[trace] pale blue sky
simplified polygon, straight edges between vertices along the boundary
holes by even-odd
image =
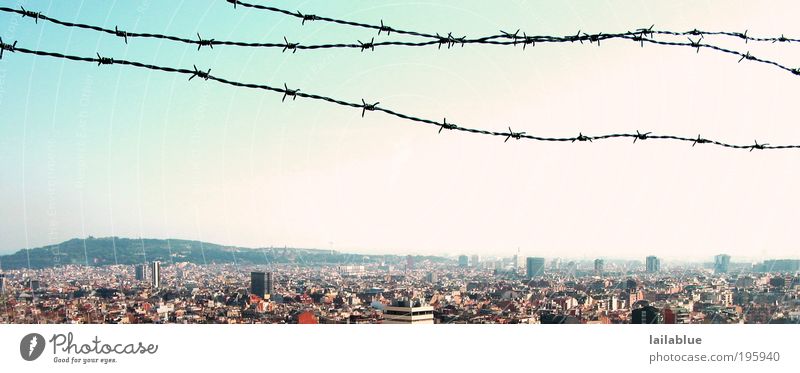
[[[245,246],[290,245],[364,252],[511,255],[519,247],[524,254],[550,256],[641,256],[642,251],[667,257],[705,258],[722,251],[738,257],[798,256],[796,237],[800,151],[747,152],[666,142],[633,145],[627,140],[572,145],[509,141],[466,134],[445,133],[371,112],[362,120],[360,111],[303,99],[282,103],[280,94],[234,88],[172,74],[6,53],[0,65],[0,253],[85,236],[174,237]],[[379,48],[372,52],[353,50],[298,51],[295,55],[274,50],[221,47],[203,49],[160,40],[132,39],[127,46],[118,38],[4,14],[0,14],[0,37],[24,47],[88,56],[101,55],[185,68],[211,68],[215,76],[290,87],[352,101],[380,101],[386,108],[475,127],[559,136],[640,130],[687,136],[703,135],[737,143],[800,143],[795,106],[800,79],[776,69],[705,50],[638,45],[620,40],[601,45],[538,45],[534,48],[475,46],[445,50],[430,48]],[[654,24],[660,29],[749,31],[749,35],[800,37],[793,2],[695,1],[646,2],[642,1],[386,1],[270,1],[271,5],[322,15],[423,31],[475,36],[520,28],[531,34],[565,35],[577,32],[620,32]],[[299,20],[216,1],[25,1],[24,7],[58,18],[134,31],[248,41],[352,42],[377,36],[373,32],[313,21],[301,27]],[[739,40],[712,39],[719,44],[800,67],[800,45],[746,44]],[[16,7],[20,1],[3,1],[2,5]]]

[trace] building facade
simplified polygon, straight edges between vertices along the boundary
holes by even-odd
[[[526,261],[526,278],[532,278],[542,276],[544,275],[545,262],[544,258],[538,257],[528,257]]]
[[[650,305],[635,309],[631,313],[631,324],[661,324],[663,323],[661,314],[658,309]]]
[[[391,305],[385,306],[383,312],[383,324],[434,324],[433,306],[429,305],[422,300],[417,300],[401,299],[393,301]]]
[[[263,298],[265,294],[266,285],[266,274],[263,272],[251,272],[251,280],[250,293],[259,297]]]
[[[154,289],[155,289],[159,288],[161,284],[160,263],[159,261],[155,261],[152,263],[151,276],[151,284]]]
[[[143,281],[145,280],[146,266],[143,264],[139,264],[135,266],[135,279],[138,281]]]
[[[274,277],[272,272],[267,272],[266,275],[265,286],[265,290],[266,294],[268,294],[273,295],[275,291],[274,288]]]
[[[658,257],[654,256],[648,256],[646,259],[646,272],[649,273],[656,273],[660,271],[660,260]]]
[[[730,264],[730,256],[726,254],[715,255],[714,268],[715,274],[723,274],[728,273]]]
[[[600,274],[602,274],[604,271],[604,260],[602,259],[595,259],[594,262],[594,269],[595,273]]]

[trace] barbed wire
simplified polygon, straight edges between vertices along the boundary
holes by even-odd
[[[384,31],[388,36],[392,33],[429,38],[436,38],[439,36],[420,32],[397,29],[385,25],[381,19],[381,25],[373,25],[362,23],[309,14],[304,14],[298,11],[294,12],[275,7],[257,4],[253,4],[235,0],[225,0],[233,5],[235,9],[239,5],[249,8],[268,11],[294,17],[301,19],[301,25],[304,25],[306,21],[319,21],[333,23],[348,26],[377,30],[379,35]]]
[[[587,43],[600,45],[602,40],[621,39],[637,42],[643,47],[645,42],[658,45],[697,48],[706,48],[739,57],[739,62],[745,59],[771,65],[796,75],[800,76],[800,68],[794,68],[775,61],[753,56],[749,51],[745,53],[707,43],[702,43],[704,35],[721,35],[738,36],[757,41],[783,41],[792,42],[800,40],[787,38],[754,38],[746,36],[746,33],[690,31],[686,32],[660,31],[654,30],[650,27],[621,33],[609,34],[590,34],[579,31],[573,36],[550,36],[546,35],[530,36],[524,33],[520,37],[519,30],[513,33],[505,32],[501,34],[476,38],[454,37],[451,32],[444,36],[404,31],[398,33],[428,37],[433,39],[418,42],[396,41],[375,42],[374,38],[367,42],[323,44],[306,45],[298,43],[292,43],[284,36],[284,43],[265,43],[217,40],[213,38],[202,38],[199,32],[196,39],[153,33],[139,33],[123,31],[116,26],[112,29],[86,24],[63,21],[44,15],[40,12],[0,7],[0,11],[17,14],[34,19],[38,23],[39,19],[64,26],[85,29],[112,35],[123,39],[127,45],[129,38],[148,38],[163,39],[186,44],[197,45],[198,51],[203,47],[228,46],[282,49],[282,52],[290,51],[294,53],[298,50],[335,49],[342,48],[374,51],[376,47],[393,46],[413,47],[436,46],[440,49],[443,45],[449,48],[459,45],[477,44],[515,46],[521,45],[524,50],[529,45],[534,46],[538,43]],[[700,39],[695,41],[687,37],[688,42],[681,42],[656,40],[651,37],[655,34],[676,36],[699,35]],[[368,25],[346,21],[336,21],[340,23],[363,27]],[[299,17],[303,14],[279,10],[285,14]],[[250,4],[259,9],[279,9],[271,7]],[[313,16],[315,20],[331,20],[330,18]],[[303,20],[308,20],[307,15],[303,15]],[[384,25],[371,27],[380,29]],[[237,1],[236,4],[245,5]]]
[[[290,89],[285,83],[283,88],[262,84],[240,82],[216,76],[210,74],[211,69],[203,70],[195,66],[191,69],[169,67],[101,56],[98,52],[97,58],[69,55],[60,53],[29,49],[17,46],[12,47],[8,44],[2,44],[2,49],[11,53],[19,53],[58,58],[81,62],[96,63],[100,66],[107,65],[124,65],[153,70],[189,75],[189,80],[196,78],[206,81],[210,80],[236,87],[264,90],[281,94],[284,102],[286,97],[291,97],[294,101],[297,97],[323,101],[346,107],[354,108],[360,110],[362,118],[369,112],[382,112],[394,117],[421,124],[426,124],[438,128],[438,134],[446,129],[452,131],[458,131],[504,138],[504,143],[512,139],[519,140],[523,139],[546,142],[572,143],[579,142],[591,142],[612,139],[632,139],[634,144],[646,140],[670,140],[691,143],[693,147],[699,144],[711,144],[727,148],[749,150],[786,149],[800,149],[800,144],[782,145],[772,145],[756,141],[752,144],[733,144],[707,138],[701,136],[689,137],[670,135],[657,135],[650,132],[619,133],[596,135],[584,135],[581,131],[577,136],[559,137],[546,137],[515,131],[509,126],[507,131],[496,131],[466,127],[448,122],[446,118],[440,121],[418,117],[378,106],[381,102],[374,102],[361,99],[361,103],[352,102],[321,95],[303,92],[298,89]]]
[[[308,14],[304,14],[299,11],[294,12],[276,7],[248,3],[237,0],[224,0],[227,2],[233,4],[235,9],[239,5],[245,7],[268,11],[298,18],[302,20],[300,25],[304,25],[307,20],[314,20],[367,29],[377,30],[379,35],[383,32],[400,34],[435,39],[443,38],[438,34],[434,34],[393,28],[388,26],[381,20],[379,25],[362,23]],[[704,31],[696,29],[681,32],[664,30],[654,30],[654,24],[647,28],[640,28],[636,33],[644,33],[652,35],[658,34],[676,36],[687,36],[714,35],[734,37],[745,41],[770,42],[800,42],[800,39],[787,37],[783,35],[779,37],[753,37],[747,35],[748,30],[741,32],[719,31]],[[501,39],[518,39],[523,37],[519,36],[519,28],[516,33],[511,33],[503,31],[499,34],[482,38],[486,40]]]

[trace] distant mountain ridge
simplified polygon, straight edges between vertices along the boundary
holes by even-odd
[[[72,264],[98,266],[142,263],[146,261],[179,262],[189,262],[197,264],[228,263],[256,264],[277,263],[313,264],[338,263],[360,263],[371,260],[374,256],[358,254],[345,254],[329,250],[290,248],[247,248],[221,245],[199,241],[176,239],[148,239],[109,237],[98,238],[90,237],[84,239],[72,239],[61,243],[27,250],[22,249],[12,254],[0,256],[0,267],[4,270],[29,268],[28,260],[30,257],[30,268],[36,269]],[[391,255],[378,255],[378,257],[388,261],[400,260],[401,256]],[[445,258],[430,256],[420,256],[415,259],[428,259],[445,262]]]

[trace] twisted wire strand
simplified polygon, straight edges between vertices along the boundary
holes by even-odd
[[[362,118],[369,112],[377,111],[408,121],[437,127],[440,134],[444,129],[505,138],[504,142],[514,139],[519,140],[524,139],[537,141],[566,143],[587,142],[624,138],[633,139],[633,143],[649,140],[669,140],[690,143],[694,146],[698,144],[710,144],[733,149],[757,150],[778,149],[800,149],[800,144],[776,145],[767,144],[756,141],[752,144],[734,144],[702,137],[689,137],[670,135],[659,135],[646,132],[604,134],[588,136],[580,132],[577,136],[559,137],[548,137],[535,135],[524,132],[515,132],[509,127],[508,131],[495,131],[461,126],[446,120],[440,121],[423,118],[403,113],[379,106],[380,102],[369,103],[362,99],[360,103],[347,101],[317,94],[302,92],[298,89],[290,89],[284,84],[284,88],[261,84],[240,82],[212,75],[210,69],[203,71],[194,66],[190,69],[169,67],[107,57],[97,54],[97,58],[69,55],[60,53],[29,49],[16,46],[9,52],[51,57],[82,62],[95,63],[99,66],[104,65],[123,65],[152,70],[189,75],[189,80],[196,78],[206,81],[210,80],[230,86],[263,90],[283,94],[283,101],[288,97],[295,99],[299,97],[323,101],[342,106],[361,110]]]

